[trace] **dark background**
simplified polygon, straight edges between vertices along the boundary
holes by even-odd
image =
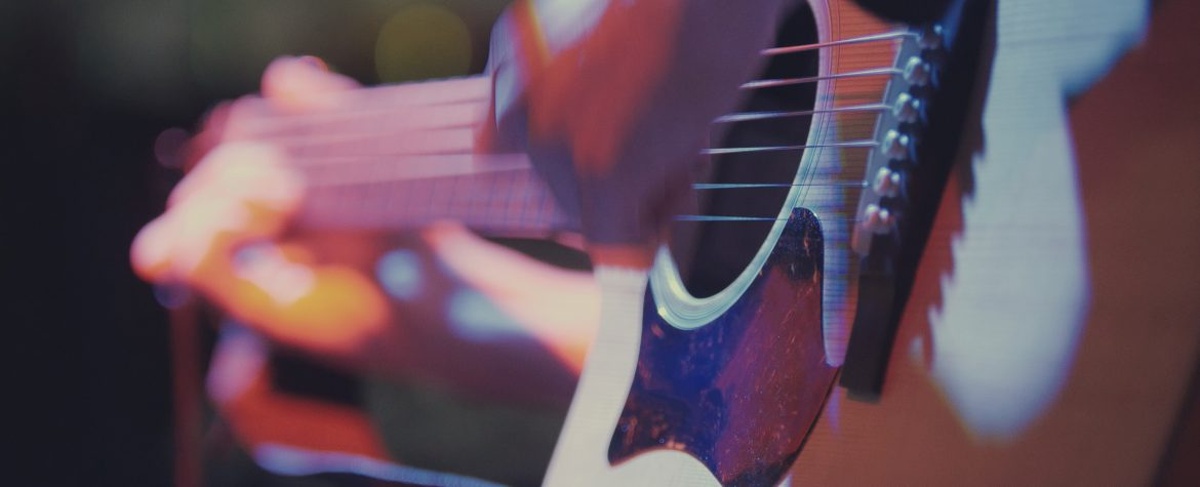
[[[455,75],[483,69],[490,25],[505,2],[499,0],[420,2],[396,0],[5,0],[0,3],[0,159],[2,168],[0,256],[5,287],[0,322],[9,334],[4,346],[9,389],[4,395],[7,451],[0,485],[170,485],[172,458],[170,372],[167,319],[149,288],[130,272],[127,247],[138,229],[160,212],[173,175],[155,162],[154,138],[169,127],[194,128],[205,110],[218,100],[256,91],[259,74],[270,59],[283,54],[315,54],[363,83]],[[403,15],[429,15],[430,6],[457,18],[468,38],[445,39],[447,28],[422,31]],[[392,61],[376,62],[377,51],[400,43],[417,49],[384,51]]]

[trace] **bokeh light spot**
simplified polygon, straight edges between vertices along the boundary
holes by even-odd
[[[446,315],[452,330],[465,339],[478,342],[496,340],[522,335],[525,331],[521,326],[502,311],[483,294],[472,289],[459,289],[447,299]]]
[[[378,281],[391,297],[402,300],[411,300],[416,298],[421,294],[422,286],[422,277],[420,259],[416,254],[408,250],[396,249],[385,254],[377,261],[376,272]]]
[[[471,36],[465,23],[456,13],[444,7],[422,3],[418,3],[403,8],[394,14],[381,28],[376,45],[375,54],[376,69],[381,82],[398,82],[434,78],[441,78],[468,74],[472,57]]]

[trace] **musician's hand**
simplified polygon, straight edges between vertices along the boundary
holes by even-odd
[[[218,143],[174,190],[168,202],[168,211],[143,229],[134,242],[131,255],[135,269],[148,281],[193,287],[224,310],[281,343],[338,359],[352,358],[365,339],[378,333],[389,319],[386,302],[376,286],[352,269],[335,265],[315,265],[302,247],[280,243],[279,239],[304,197],[304,181],[288,167],[284,155],[270,144],[247,142]],[[284,110],[317,110],[325,94],[354,87],[348,79],[328,73],[315,61],[305,58],[287,58],[274,61],[263,76],[263,91],[268,101]]]
[[[132,259],[136,271],[148,281],[193,287],[219,308],[279,344],[370,373],[396,373],[405,365],[400,317],[374,278],[374,258],[381,252],[376,235],[345,233],[334,235],[301,232],[289,225],[305,198],[305,180],[289,167],[285,154],[277,147],[231,130],[248,124],[227,123],[236,109],[211,118],[203,135],[212,146],[171,194],[166,213],[145,227],[133,244]],[[557,269],[485,241],[459,227],[440,225],[422,233],[424,243],[445,266],[436,267],[452,279],[479,291],[535,339],[544,343],[569,369],[578,370],[595,322],[596,292],[587,275]],[[274,61],[263,76],[263,96],[278,111],[304,113],[330,109],[340,91],[356,88],[352,80],[327,72],[321,62],[307,58],[287,58]],[[572,303],[570,317],[554,313],[564,306],[547,306],[547,296],[558,296],[552,304]]]
[[[168,212],[147,226],[135,241],[132,252],[135,269],[149,281],[187,285],[197,290],[222,309],[283,344],[334,357],[347,358],[355,353],[364,339],[378,332],[388,320],[386,301],[373,284],[352,269],[335,265],[315,265],[303,247],[281,243],[279,239],[303,197],[303,183],[284,165],[281,154],[268,145],[239,143],[223,145],[212,151],[172,195]]]

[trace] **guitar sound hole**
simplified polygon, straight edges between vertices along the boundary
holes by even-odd
[[[677,222],[673,229],[670,245],[688,291],[695,297],[708,297],[727,287],[747,266],[762,246],[772,226],[772,221],[742,222]],[[713,156],[704,181],[719,183],[791,183],[796,175],[802,155],[801,151],[766,151]],[[713,147],[744,147],[794,145],[803,144],[807,139],[811,117],[782,118],[714,125]],[[777,217],[789,191],[788,187],[707,190],[698,192],[699,215]],[[739,112],[812,110],[817,87],[812,83],[751,91],[738,109]],[[794,78],[816,76],[818,69],[818,52],[812,51],[776,56],[768,59],[760,79]],[[817,43],[817,31],[812,12],[803,4],[787,17],[781,25],[776,40],[778,46]]]

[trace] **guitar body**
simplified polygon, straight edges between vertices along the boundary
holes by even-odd
[[[572,226],[552,208],[545,210],[545,192],[515,199],[501,195],[524,195],[529,188],[498,177],[514,175],[517,181],[528,181],[529,169],[495,157],[482,162],[472,154],[470,126],[477,123],[489,84],[479,77],[387,88],[394,98],[345,93],[339,113],[296,116],[252,100],[239,103],[226,125],[225,140],[269,140],[283,145],[290,163],[311,181],[308,204],[299,215],[299,235],[319,244],[317,262],[340,263],[376,279],[393,299],[390,315],[404,318],[400,331],[370,340],[412,353],[396,354],[376,367],[435,376],[455,366],[437,357],[487,354],[487,347],[471,347],[436,327],[438,312],[450,309],[424,293],[418,301],[402,292],[393,294],[388,273],[381,271],[394,255],[389,237],[344,239],[357,245],[340,245],[336,237],[309,231],[306,227],[359,231],[381,227],[384,220],[417,226],[451,216],[485,232],[538,235]],[[842,335],[853,305],[855,266],[850,252],[851,222],[844,217],[853,213],[870,151],[861,145],[842,149],[840,144],[875,137],[879,109],[854,110],[873,99],[879,103],[892,77],[885,73],[844,79],[822,78],[813,89],[817,114],[804,122],[802,134],[815,146],[798,161],[795,153],[782,156],[792,167],[784,182],[798,182],[776,202],[771,215],[791,216],[794,209],[811,204],[790,227],[785,221],[770,225],[764,243],[755,243],[755,265],[747,266],[729,292],[704,300],[720,308],[735,293],[743,307],[722,310],[727,326],[711,326],[697,332],[701,341],[712,341],[712,350],[738,343],[772,343],[786,348],[790,356],[757,362],[751,353],[731,354],[726,364],[746,375],[767,373],[783,364],[795,367],[794,373],[778,374],[773,393],[748,387],[738,391],[741,380],[731,372],[724,392],[716,392],[699,383],[691,394],[741,405],[744,410],[730,416],[732,428],[713,434],[713,445],[704,446],[656,432],[628,429],[632,436],[708,449],[692,453],[709,458],[710,468],[721,470],[725,481],[775,482],[796,455],[830,387],[833,373],[826,335]],[[884,32],[887,27],[844,2],[812,5],[806,41],[837,40]],[[858,69],[893,66],[900,42],[894,38],[860,45],[850,45],[811,56],[811,75],[829,75]],[[496,368],[473,378],[477,389],[496,390],[504,376],[531,376]],[[732,453],[756,442],[761,435],[776,435],[770,458]],[[784,432],[771,414],[752,420],[744,411],[757,411],[767,403],[791,418]],[[418,127],[417,137],[401,137],[403,144],[379,143],[385,138]],[[680,295],[655,297],[656,306],[678,309]],[[762,313],[748,332],[737,331],[735,320]],[[495,363],[529,362],[529,357],[546,356],[536,350],[518,359],[496,356]],[[695,435],[712,428],[707,418],[696,417],[692,429]],[[638,455],[636,444],[625,451],[614,445],[613,457]],[[611,439],[616,423],[610,423],[603,445]],[[398,216],[392,210],[413,211],[417,216]],[[794,248],[809,248],[810,254],[792,255]],[[677,328],[679,320],[668,320],[661,324]],[[777,242],[791,241],[775,253]],[[404,113],[406,117],[383,117],[391,113]]]
[[[880,109],[857,109],[867,104],[888,104],[904,85],[890,70],[911,40],[892,38],[814,50],[807,58],[768,64],[762,77],[815,78],[804,90],[755,93],[744,102],[748,111],[812,111],[798,127],[775,121],[742,132],[732,127],[723,147],[806,144],[804,152],[739,154],[713,162],[717,183],[783,183],[783,190],[728,191],[752,202],[722,207],[724,194],[706,195],[715,214],[752,214],[768,221],[752,229],[741,221],[676,232],[702,240],[697,246],[677,245],[662,248],[650,273],[602,269],[597,272],[602,294],[601,329],[590,353],[544,485],[775,485],[785,478],[787,467],[804,446],[809,431],[824,407],[844,351],[849,322],[855,314],[858,267],[852,241],[858,204],[872,151],[858,142],[875,140],[882,127]],[[779,45],[825,43],[899,31],[845,1],[811,2],[797,14],[808,18],[784,26],[811,30],[794,38],[781,31]],[[699,296],[693,294],[694,281],[681,274],[704,274],[708,265],[725,265],[734,246],[751,247],[721,287]],[[808,106],[775,105],[773,98],[807,98]],[[881,70],[881,75],[837,77],[841,73]]]
[[[1155,25],[1174,33],[1173,43],[1151,30],[1151,43],[1162,51],[1135,51],[1090,92],[1085,89],[1110,69],[1142,31],[1146,7],[1135,1],[1099,6],[1070,1],[998,0],[989,19],[977,87],[953,169],[902,315],[882,394],[875,404],[851,401],[843,389],[831,389],[858,303],[859,256],[852,241],[870,156],[861,148],[833,144],[878,139],[881,125],[878,112],[835,110],[868,102],[892,102],[888,76],[823,79],[815,83],[810,121],[803,131],[804,149],[786,190],[743,270],[713,293],[694,297],[681,273],[685,258],[663,250],[650,274],[601,269],[597,276],[605,294],[601,325],[545,481],[546,485],[764,485],[783,481],[802,485],[1143,484],[1153,480],[1200,344],[1200,310],[1190,299],[1197,294],[1197,217],[1197,121],[1171,109],[1174,97],[1198,107],[1194,90],[1171,80],[1172,64],[1196,53],[1192,43],[1178,39],[1197,9],[1182,1],[1162,2]],[[847,1],[810,2],[816,42],[850,39],[890,29]],[[813,74],[820,76],[895,65],[902,40],[819,49]],[[379,237],[351,261],[374,276],[397,241]],[[1116,114],[1129,116],[1129,130],[1114,129]],[[1157,73],[1161,79],[1138,77],[1138,71]],[[395,307],[397,317],[414,311]]]
[[[882,394],[874,404],[850,400],[845,390],[834,389],[800,451],[787,481],[799,485],[1139,485],[1155,480],[1195,364],[1200,340],[1200,308],[1184,302],[1197,294],[1196,196],[1178,180],[1196,181],[1196,124],[1168,111],[1172,97],[1195,102],[1196,95],[1175,81],[1177,61],[1196,51],[1180,37],[1197,9],[1179,3],[1162,5],[1156,27],[1174,30],[1174,42],[1160,38],[1155,45],[1171,55],[1140,50],[1118,64],[1146,26],[1148,6],[1136,1],[1087,6],[1076,2],[1003,0],[990,5],[976,86],[951,174],[901,318]],[[622,434],[649,416],[651,424],[680,407],[646,393],[656,359],[652,335],[670,325],[674,334],[725,324],[714,318],[757,295],[743,293],[770,271],[759,259],[747,266],[745,282],[707,298],[691,298],[665,251],[648,279],[636,275],[600,276],[606,295],[604,319],[545,485],[763,485],[727,473],[703,438],[687,444],[671,434],[694,418],[642,435],[638,449]],[[840,340],[829,314],[846,310],[830,303],[830,295],[853,287],[838,287],[836,262],[854,262],[850,252],[835,257],[839,232],[849,224],[845,200],[826,193],[787,201],[813,211],[824,229],[826,269],[823,310],[830,360],[836,363]],[[812,6],[824,42],[834,29],[857,25],[837,22],[851,7],[835,2]],[[1174,249],[1146,261],[1170,268],[1163,281],[1154,280],[1135,248],[1157,240]],[[1135,212],[1124,207],[1154,209],[1185,193],[1186,230],[1151,211]],[[814,116],[808,139],[852,130],[865,125]],[[692,396],[689,412],[709,419],[716,431],[735,421],[708,411],[703,396]],[[815,327],[808,301],[798,300],[796,327]],[[1139,151],[1155,153],[1168,172],[1147,169]],[[822,74],[833,65],[862,59],[822,54]],[[799,172],[812,171],[822,151],[807,150]],[[1143,126],[1109,128],[1128,112]],[[844,95],[819,85],[817,103]],[[862,172],[841,149],[838,168]],[[1090,92],[1086,91],[1115,65],[1117,72]],[[772,451],[770,440],[757,445],[756,454]],[[708,384],[720,383],[724,372],[715,370]],[[771,255],[773,233],[759,255]],[[848,292],[834,302],[855,302]]]

